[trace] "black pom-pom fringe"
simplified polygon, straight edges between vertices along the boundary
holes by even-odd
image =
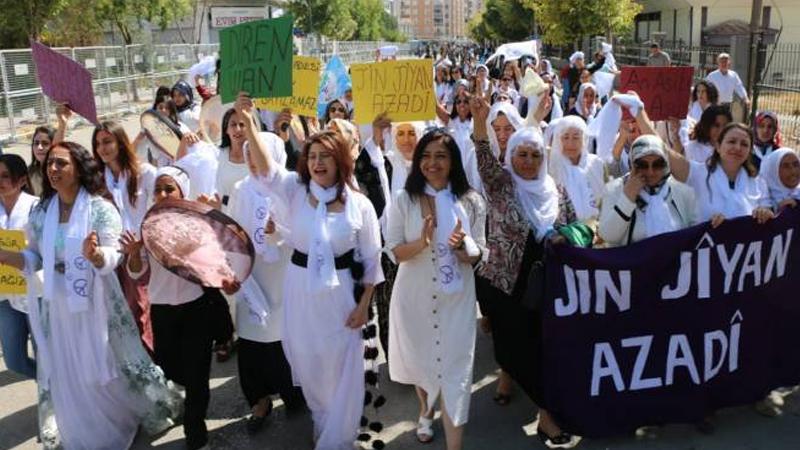
[[[372,443],[372,448],[376,450],[381,450],[385,448],[385,444],[384,441],[380,440],[374,440]]]
[[[379,352],[378,348],[376,347],[372,347],[366,346],[364,352],[364,358],[368,360],[374,360],[378,358]]]
[[[363,338],[366,339],[372,339],[376,337],[377,333],[377,328],[375,324],[371,324],[367,326],[366,326],[362,332]]]
[[[375,400],[373,404],[374,408],[376,408],[376,409],[381,407],[386,403],[386,399],[383,395],[379,395]]]
[[[371,437],[368,433],[362,433],[358,435],[357,439],[362,442],[366,442],[370,441]]]
[[[368,419],[364,416],[362,416],[360,422],[360,426],[362,427],[366,427],[368,424]]]
[[[369,405],[372,401],[373,397],[372,393],[366,390],[364,400],[364,404],[365,406]]]
[[[370,385],[374,386],[377,384],[378,378],[377,373],[371,370],[367,370],[365,373],[365,382]]]
[[[383,424],[380,422],[373,422],[369,424],[369,429],[374,432],[376,433],[380,433],[383,429]]]

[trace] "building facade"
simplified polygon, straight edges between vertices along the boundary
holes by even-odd
[[[455,39],[465,37],[467,31],[468,13],[475,2],[474,0],[392,0],[391,13],[397,18],[400,31],[411,39]]]

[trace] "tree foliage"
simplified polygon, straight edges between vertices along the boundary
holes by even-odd
[[[133,43],[135,30],[140,29],[139,21],[143,19],[164,29],[169,25],[187,16],[191,9],[191,0],[89,0],[95,3],[98,16],[101,21],[108,21],[120,31],[124,42],[128,45]]]
[[[635,16],[642,10],[642,6],[633,0],[522,0],[535,11],[538,25],[540,28],[545,42],[556,45],[563,45],[577,42],[582,38],[587,36],[620,34],[628,32],[633,25]]]
[[[488,40],[495,41],[517,41],[522,40],[534,34],[534,12],[530,5],[522,0],[487,0],[481,13],[472,18],[468,25],[469,34],[474,39],[480,41]]]
[[[396,20],[384,9],[382,0],[289,0],[286,8],[295,17],[295,25],[308,34],[319,34],[335,40],[360,40],[369,41],[379,40],[400,41],[406,39],[400,32]]]
[[[29,39],[39,40],[49,19],[60,13],[67,3],[67,0],[0,0],[0,39],[3,48],[13,48],[28,47]]]

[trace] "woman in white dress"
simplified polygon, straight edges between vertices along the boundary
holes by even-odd
[[[375,285],[382,283],[380,226],[371,202],[352,187],[353,160],[347,144],[337,133],[327,130],[306,139],[297,167],[299,172],[290,172],[276,163],[256,135],[257,130],[248,125],[246,131],[259,182],[271,193],[271,199],[287,210],[286,225],[290,230],[287,245],[294,249],[285,279],[283,295],[284,316],[282,344],[292,370],[292,379],[302,390],[313,417],[315,448],[319,450],[351,450],[357,435],[365,399],[364,347],[361,330],[368,320],[368,312]],[[236,112],[247,119],[255,111],[249,98]]]
[[[700,80],[694,87],[692,91],[690,108],[687,117],[690,120],[695,123],[699,121],[703,112],[710,106],[718,104],[718,92],[714,84],[707,80]]]
[[[601,158],[594,154],[589,153],[586,145],[587,135],[587,126],[583,119],[577,116],[567,116],[558,120],[554,134],[550,156],[549,166],[550,173],[557,185],[565,188],[573,204],[578,219],[595,229],[600,211],[600,204],[604,196],[606,179],[605,165]]]
[[[434,131],[425,135],[417,145],[411,170],[404,190],[397,193],[389,215],[386,248],[391,251],[399,266],[391,301],[389,351],[389,367],[392,380],[400,383],[414,385],[421,404],[416,437],[423,443],[433,439],[432,423],[435,402],[440,398],[448,449],[461,449],[463,426],[467,423],[471,391],[475,339],[476,301],[473,265],[479,261],[485,245],[485,205],[480,195],[469,187],[461,162],[460,152],[454,139],[443,131]]]
[[[283,282],[292,252],[285,240],[289,231],[285,225],[286,210],[273,200],[270,192],[258,180],[247,144],[244,150],[250,174],[235,184],[231,196],[229,214],[248,232],[255,249],[255,260],[251,276],[242,283],[242,289],[234,296],[236,300],[236,328],[238,335],[237,358],[240,387],[252,411],[247,423],[247,432],[253,434],[259,431],[272,411],[272,395],[279,394],[288,411],[297,411],[303,409],[304,403],[300,389],[293,386],[290,367],[282,348],[283,300]],[[274,133],[265,133],[260,136],[262,143],[271,154],[274,161],[279,161],[284,152],[284,142]]]
[[[720,132],[728,123],[732,122],[732,117],[729,108],[725,106],[711,105],[704,110],[699,121],[694,126],[692,132],[687,135],[688,141],[681,139],[680,136],[675,136],[670,140],[673,142],[674,150],[684,154],[687,160],[704,163],[714,154],[714,148],[719,136]],[[675,127],[671,127],[673,132],[677,131]]]
[[[121,217],[123,232],[130,232],[138,235],[141,224],[147,211],[152,203],[152,186],[154,185],[156,169],[148,163],[139,161],[134,149],[123,127],[118,122],[104,121],[94,130],[92,138],[92,151],[104,175],[106,187]],[[123,262],[117,270],[117,274],[129,305],[140,331],[143,342],[148,351],[152,353],[153,345],[152,326],[150,318],[150,306],[146,286],[146,280],[133,280],[125,269]]]
[[[193,132],[197,132],[200,127],[200,120],[201,106],[194,101],[194,90],[190,84],[184,80],[179,80],[172,88],[170,93],[177,107],[179,120],[184,123]]]
[[[42,201],[31,215],[27,235],[29,243],[25,252],[0,251],[0,262],[22,269],[29,278],[43,267],[45,284],[42,299],[28,298],[31,325],[37,345],[40,437],[45,448],[124,450],[130,446],[140,425],[155,434],[171,425],[180,408],[180,397],[168,387],[161,369],[154,365],[145,351],[114,271],[121,259],[118,242],[122,228],[120,216],[113,205],[99,195],[105,190],[102,175],[91,153],[78,144],[61,142],[50,149],[44,161],[45,173]]]

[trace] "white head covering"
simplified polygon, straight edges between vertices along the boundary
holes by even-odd
[[[334,123],[347,143],[350,150],[355,146],[360,146],[360,142],[359,138],[358,129],[349,121],[342,119],[335,118],[328,121]]]
[[[664,171],[661,184],[655,190],[647,187],[640,192],[639,196],[645,204],[641,209],[643,214],[646,233],[647,237],[679,230],[682,224],[670,211],[668,201],[670,194],[670,189],[666,182],[670,172],[669,163],[664,144],[660,137],[653,135],[643,135],[636,139],[631,146],[630,159],[632,164],[637,160],[646,156],[653,155],[660,157],[667,165]]]
[[[606,42],[601,42],[601,51],[605,57],[605,62],[604,66],[612,70],[617,70],[616,61],[614,56],[612,52],[613,50],[613,46]]]
[[[384,130],[383,138],[387,145],[388,150],[385,155],[392,165],[391,191],[393,192],[404,188],[407,177],[410,172],[411,164],[411,160],[407,160],[397,148],[396,143],[396,137],[399,126],[410,124],[414,128],[418,143],[425,131],[425,126],[424,122],[418,121],[413,122],[403,122],[393,123],[390,130]]]
[[[587,148],[587,126],[581,118],[576,116],[567,116],[559,119],[553,137],[549,169],[551,175],[557,184],[561,184],[567,191],[575,209],[579,220],[591,219],[599,214],[598,206],[601,194],[604,188],[604,175],[602,162],[595,155],[589,155]],[[581,133],[583,142],[580,159],[577,164],[573,164],[563,153],[561,138],[566,131],[571,129],[576,129]],[[601,164],[595,164],[590,159],[597,160]]]
[[[500,113],[503,113],[507,118],[516,131],[524,127],[524,121],[519,114],[518,110],[514,106],[513,104],[506,102],[499,102],[492,105],[492,106],[489,112],[486,125],[491,149],[495,157],[499,157],[501,151],[497,137],[492,126],[492,124],[497,118]]]
[[[570,56],[569,61],[571,66],[574,66],[577,60],[581,59],[585,59],[585,55],[584,53],[580,51],[576,51]]]
[[[154,181],[154,185],[161,176],[168,176],[174,180],[180,189],[183,198],[187,198],[190,191],[190,178],[187,172],[181,168],[173,165],[158,167]]]
[[[597,155],[601,157],[606,164],[613,162],[613,147],[622,118],[622,109],[619,104],[620,103],[626,107],[630,112],[634,116],[638,115],[639,110],[644,107],[642,101],[636,96],[628,94],[617,94],[603,107],[595,118],[588,126],[588,134],[594,137],[597,145]]]
[[[584,103],[583,101],[586,90],[591,88],[597,98],[598,91],[597,87],[591,82],[586,83],[581,83],[578,92],[575,104],[575,108],[580,114],[586,118],[587,122],[589,122],[593,120],[597,112],[597,101],[593,102],[589,110],[588,111],[584,109]]]
[[[792,154],[799,157],[796,151],[789,148],[781,148],[772,152],[763,159],[760,168],[760,175],[765,181],[769,190],[770,199],[773,207],[775,207],[782,201],[791,198],[800,200],[800,186],[796,186],[791,188],[784,185],[779,176],[779,167],[781,162],[785,156]]]
[[[546,148],[544,144],[543,137],[538,128],[532,127],[518,129],[509,140],[505,157],[505,168],[511,175],[514,183],[517,200],[525,217],[534,231],[537,240],[541,240],[556,221],[559,211],[559,195],[555,182],[548,173],[547,168]],[[542,161],[535,179],[527,180],[517,175],[512,166],[512,157],[516,149],[523,145],[529,145],[542,151]]]

